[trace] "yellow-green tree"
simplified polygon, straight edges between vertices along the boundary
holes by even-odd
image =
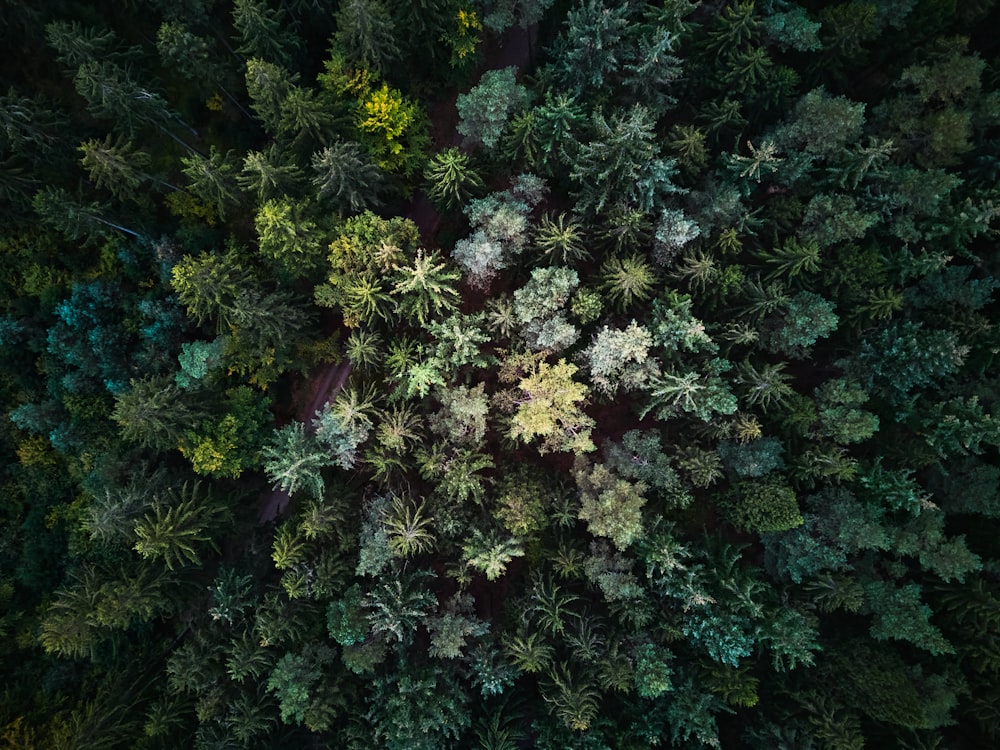
[[[581,410],[588,397],[588,387],[572,379],[578,368],[562,359],[554,365],[545,361],[545,353],[535,354],[527,352],[510,354],[502,363],[499,375],[502,382],[517,384],[513,387],[496,395],[495,402],[501,409],[510,413],[507,425],[508,438],[527,444],[541,437],[539,452],[570,451],[578,454],[595,450],[590,434],[596,422]]]

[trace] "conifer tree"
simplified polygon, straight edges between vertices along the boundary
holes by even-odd
[[[248,57],[256,57],[284,66],[289,67],[301,47],[301,39],[296,32],[294,23],[290,23],[283,8],[276,9],[269,7],[267,0],[235,0],[232,13],[233,25],[238,34],[236,49]]]
[[[176,566],[201,565],[200,548],[207,546],[216,547],[215,537],[229,513],[209,494],[202,492],[200,483],[184,485],[168,503],[156,503],[135,525],[134,533],[136,540],[134,548],[143,559],[161,559],[170,571]]]
[[[377,208],[380,204],[379,192],[384,182],[383,174],[371,161],[358,144],[352,141],[338,140],[312,155],[311,164],[314,174],[312,183],[315,187],[317,197],[322,200],[330,199],[342,214],[356,214],[368,208]]]
[[[324,481],[320,470],[330,463],[329,457],[318,441],[306,431],[302,422],[293,421],[273,434],[271,441],[263,447],[264,468],[270,480],[282,491],[293,495],[300,489],[305,489],[315,497],[323,497]]]

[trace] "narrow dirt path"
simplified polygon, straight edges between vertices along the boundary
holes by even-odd
[[[328,363],[310,379],[308,386],[309,397],[295,415],[295,419],[306,424],[311,429],[312,418],[329,402],[333,400],[346,383],[351,371],[351,363],[345,359],[339,363]],[[258,504],[258,522],[264,524],[275,521],[286,512],[289,506],[290,498],[289,493],[276,489],[262,496]]]

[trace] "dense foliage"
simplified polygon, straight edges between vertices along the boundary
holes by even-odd
[[[2,6],[0,81],[0,613],[0,746],[13,749],[302,748],[625,750],[656,747],[814,750],[992,748],[1000,743],[1000,394],[997,223],[1000,216],[1000,10],[992,0],[799,0],[167,0],[11,2]]]

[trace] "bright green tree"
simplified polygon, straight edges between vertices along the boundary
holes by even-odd
[[[394,267],[396,282],[391,293],[399,298],[399,311],[409,320],[422,326],[427,324],[434,317],[439,317],[457,308],[458,293],[453,284],[460,278],[459,273],[451,268],[442,260],[438,251],[419,250],[409,264]]]

